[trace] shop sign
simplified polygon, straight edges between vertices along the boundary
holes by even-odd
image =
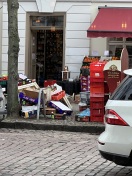
[[[121,62],[120,60],[116,60],[114,61],[110,61],[105,65],[104,70],[104,77],[106,82],[107,82],[109,90],[109,93],[113,93],[113,92],[119,84],[121,80]]]

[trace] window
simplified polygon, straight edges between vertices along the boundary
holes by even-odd
[[[120,58],[123,47],[126,47],[128,52],[129,58],[129,68],[132,68],[132,38],[109,38],[108,43],[108,47],[110,52],[110,56],[120,57],[118,58]]]
[[[108,40],[113,41],[123,41],[123,38],[111,38]]]
[[[63,16],[34,16],[36,17],[32,17],[32,26],[55,26],[58,27],[56,26],[61,27],[63,26]]]

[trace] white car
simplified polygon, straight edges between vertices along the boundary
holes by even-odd
[[[100,135],[98,139],[98,147],[99,151],[103,158],[112,161],[117,164],[119,165],[126,166],[132,166],[132,69],[128,69],[123,72],[127,75],[116,89],[110,98],[107,102],[105,108],[105,114],[104,119],[105,127],[105,131],[101,134]]]

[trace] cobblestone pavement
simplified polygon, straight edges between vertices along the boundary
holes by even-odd
[[[98,135],[91,135],[87,133],[80,133],[60,131],[23,130],[17,129],[19,130],[13,129],[2,129],[1,127],[0,132],[0,176],[101,176],[105,175],[110,176],[117,176],[132,175],[132,167],[126,167],[118,166],[111,162],[107,161],[100,156],[97,147],[97,141]]]

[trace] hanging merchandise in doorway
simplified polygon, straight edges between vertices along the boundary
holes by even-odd
[[[36,79],[38,84],[43,86],[44,80],[50,79],[61,80],[62,63],[63,59],[63,30],[40,30],[38,31],[37,32],[37,43],[36,54],[37,58],[36,67]]]

